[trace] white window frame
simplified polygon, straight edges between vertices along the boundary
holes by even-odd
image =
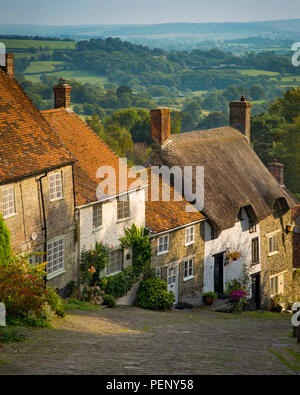
[[[191,227],[186,228],[185,242],[185,246],[190,246],[188,245],[194,244],[195,240],[195,226],[191,226]]]
[[[49,198],[50,202],[54,202],[60,200],[62,200],[64,198],[63,187],[63,176],[62,171],[57,171],[48,175],[49,191]],[[51,187],[51,185],[54,181],[55,185]],[[60,180],[60,184],[57,185],[58,180]],[[54,192],[51,192],[51,189],[54,189]],[[56,177],[59,176],[59,179]],[[60,195],[62,196],[57,196]]]
[[[97,203],[92,206],[92,223],[93,231],[95,231],[103,227],[103,204],[101,203]],[[100,222],[101,222],[99,225],[99,217],[101,217],[101,218]],[[96,219],[96,227],[95,224],[95,217]],[[99,211],[100,209],[100,213]],[[96,210],[96,214],[95,212]]]
[[[122,272],[123,268],[123,258],[122,249],[120,248],[118,249],[112,250],[110,251],[109,262],[108,267],[107,265],[105,269],[106,275],[107,277],[112,276],[121,272]],[[120,268],[116,267],[117,270],[113,271],[111,271],[110,273],[109,268],[112,264],[111,259],[111,254],[115,254],[115,253],[119,254],[120,260],[120,264],[119,262]],[[116,264],[116,262],[113,262],[113,264]]]
[[[65,236],[61,236],[56,238],[49,241],[48,240],[47,247],[47,268],[46,266],[47,272],[47,279],[50,279],[59,275],[65,272]],[[58,254],[60,251],[59,247],[62,246],[63,248],[63,260],[54,266],[61,266],[56,269],[57,270],[52,270],[53,263],[50,267],[49,264],[49,251],[51,245],[53,250],[54,247],[59,249],[57,251],[53,251],[52,254]],[[56,260],[62,257],[59,256],[54,258]],[[54,246],[55,243],[58,243],[58,245]],[[51,271],[49,273],[49,266]]]
[[[267,235],[267,241],[268,255],[269,257],[275,255],[279,253],[278,246],[278,241],[279,243],[278,236],[280,234],[280,230],[277,231],[272,233],[271,233]],[[276,237],[276,251],[275,249],[271,251],[270,250],[270,239],[274,239],[272,238]],[[272,247],[274,247],[273,244],[272,242]]]
[[[14,185],[12,185],[7,187],[6,187],[1,190],[2,196],[2,214],[4,219],[6,219],[16,215],[17,214],[16,210],[16,206],[15,195]],[[4,192],[8,192],[8,201],[6,201],[6,197],[4,196]],[[6,209],[4,209],[4,205],[8,205],[7,215],[6,213],[5,215]]]
[[[284,295],[284,274],[287,272],[285,271],[269,277],[270,285],[270,296],[272,297],[276,295],[280,294]],[[277,280],[277,290],[274,290],[272,285],[272,281],[274,281]],[[282,281],[282,283],[279,282]]]
[[[189,257],[183,260],[183,281],[187,281],[194,278],[194,259],[195,257],[193,256],[191,257]]]
[[[168,234],[158,237],[157,251],[157,255],[161,255],[169,253],[169,234]],[[159,248],[162,247],[162,249]],[[168,241],[165,241],[166,240]]]
[[[126,221],[130,219],[131,217],[131,212],[129,195],[127,193],[127,199],[123,200],[124,198],[124,196],[120,197],[117,198],[117,223]],[[126,216],[124,216],[124,204],[127,203],[128,205],[128,215]],[[123,205],[122,210],[122,215],[123,216],[119,217],[119,204],[121,204]]]

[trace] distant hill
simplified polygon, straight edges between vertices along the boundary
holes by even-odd
[[[106,37],[110,36],[124,38],[142,37],[169,36],[171,35],[179,37],[190,36],[199,36],[204,38],[211,37],[217,37],[224,34],[229,36],[236,35],[243,37],[249,35],[272,35],[276,36],[280,35],[291,36],[296,34],[300,34],[300,19],[292,20],[266,21],[256,22],[234,23],[174,23],[150,25],[91,25],[69,26],[54,26],[32,25],[14,25],[0,24],[0,34],[36,35],[45,36],[68,37],[78,39],[83,38]]]

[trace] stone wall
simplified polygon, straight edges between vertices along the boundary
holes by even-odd
[[[44,174],[24,179],[13,184],[14,188],[16,209],[16,214],[4,220],[10,230],[11,236],[12,248],[15,253],[28,253],[36,251],[45,252],[45,245],[44,224],[40,186],[39,179]],[[75,237],[74,214],[74,198],[73,187],[72,166],[67,166],[58,170],[62,171],[63,189],[63,199],[52,202],[49,199],[49,192],[48,177],[42,178],[42,186],[44,199],[48,238],[48,242],[59,236],[65,236],[65,271],[58,276],[49,280],[49,285],[61,288],[66,285],[69,281],[75,279]],[[2,205],[2,195],[0,192],[0,208]],[[5,188],[8,184],[4,184],[0,189]],[[33,236],[35,232],[37,236],[35,241]]]
[[[293,300],[296,286],[295,282],[293,279],[293,252],[292,233],[287,232],[287,224],[291,224],[291,210],[281,216],[280,207],[277,207],[272,215],[260,222],[261,236],[260,240],[261,260],[262,271],[261,275],[262,305],[266,307],[271,296],[270,281],[270,277],[280,274],[283,276],[283,293],[289,300]],[[277,231],[278,248],[278,252],[269,255],[268,238],[272,233]]]
[[[200,231],[200,222],[194,226],[195,232],[195,243],[186,247],[185,244],[186,228],[170,231],[169,236],[169,252],[165,254],[159,255],[157,253],[159,236],[152,236],[151,243],[153,252],[152,265],[155,269],[162,268],[162,279],[167,282],[167,277],[168,265],[175,263],[178,265],[178,296],[179,302],[183,302],[190,303],[194,305],[202,305],[204,265],[204,241],[201,236]],[[184,259],[191,256],[194,256],[194,278],[184,281]]]

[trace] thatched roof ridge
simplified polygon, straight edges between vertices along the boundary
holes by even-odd
[[[177,165],[181,167],[188,166],[204,166],[205,178],[205,198],[203,214],[215,225],[221,230],[225,230],[234,226],[240,207],[251,206],[259,222],[271,214],[276,199],[285,199],[288,208],[296,206],[291,198],[280,186],[249,145],[241,132],[231,127],[222,127],[216,129],[196,131],[177,135],[172,135],[168,141],[162,146],[158,156],[155,151],[151,165],[166,165],[170,167]]]

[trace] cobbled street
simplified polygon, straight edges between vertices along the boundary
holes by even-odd
[[[115,309],[104,309],[97,311],[70,311],[64,319],[56,319],[53,329],[30,329],[28,340],[22,343],[4,345],[0,346],[0,374],[118,374],[122,375],[151,374],[179,375],[194,374],[241,374],[245,375],[262,374],[300,374],[300,347],[292,336],[291,318],[288,314],[275,315],[263,313],[245,313],[241,315],[214,313],[204,309],[197,309],[180,311],[156,312],[143,310],[135,307],[119,307]]]

